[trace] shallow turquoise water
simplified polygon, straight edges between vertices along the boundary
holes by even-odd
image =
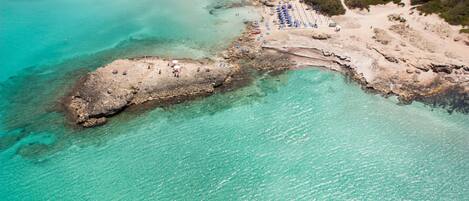
[[[291,72],[279,77],[260,79],[253,85],[238,91],[164,109],[158,109],[147,112],[131,112],[117,117],[108,125],[95,129],[80,131],[52,142],[50,147],[34,147],[35,143],[47,144],[60,134],[46,133],[54,129],[52,125],[43,126],[44,132],[29,136],[31,144],[20,142],[1,153],[0,194],[8,200],[21,200],[26,198],[64,200],[198,200],[203,199],[282,200],[295,199],[344,200],[348,199],[371,200],[466,200],[469,196],[469,132],[469,118],[460,114],[449,115],[444,110],[434,110],[419,104],[398,106],[394,100],[363,93],[358,86],[347,84],[342,76],[334,73],[311,69]],[[19,148],[25,157],[15,154]],[[41,154],[50,151],[55,154]]]
[[[207,49],[220,45],[237,35],[242,29],[243,19],[253,19],[254,13],[247,9],[237,8],[213,12],[213,16],[209,13],[210,9],[227,2],[236,2],[236,0],[195,0],[185,1],[163,0],[140,0],[136,1],[126,0],[83,0],[79,1],[67,0],[58,0],[22,1],[0,0],[0,60],[2,60],[2,72],[0,76],[1,81],[27,67],[41,66],[60,63],[64,60],[86,54],[92,54],[118,46],[123,56],[129,56],[145,54],[189,56],[206,56]],[[241,18],[234,15],[240,13]]]
[[[217,1],[197,0],[197,5],[179,1],[143,1],[143,5],[134,5],[129,1],[114,1],[113,5],[99,4],[88,1],[12,1],[0,0],[1,25],[0,38],[0,56],[9,55],[8,66],[0,68],[4,80],[0,84],[0,200],[273,200],[469,200],[469,116],[457,113],[449,114],[441,109],[433,109],[418,103],[401,107],[392,97],[388,99],[366,93],[339,74],[315,69],[293,71],[279,76],[258,78],[253,84],[240,90],[170,107],[145,111],[133,110],[113,118],[108,125],[93,129],[79,130],[68,127],[62,115],[55,107],[57,99],[64,94],[76,77],[115,58],[145,54],[199,57],[210,55],[239,33],[243,21],[235,16],[236,11],[248,15],[249,10],[241,9],[218,10],[213,16],[207,10],[217,6]],[[36,26],[37,41],[26,36],[13,34],[22,23],[30,25],[48,24],[42,33]],[[177,10],[196,21],[178,24],[168,22],[184,20],[155,14],[155,10]],[[69,23],[87,22],[78,30],[62,33],[56,24],[63,21]],[[92,36],[113,23],[126,27]],[[53,41],[69,34],[71,42],[55,46]],[[35,18],[32,11],[19,11],[24,5],[39,12]],[[61,6],[78,12],[54,10],[50,6]],[[30,49],[24,40],[30,40],[39,49]],[[66,15],[60,19],[51,14],[56,12]],[[170,29],[160,28],[165,23],[171,24]],[[185,31],[177,35],[168,34],[177,30]],[[100,17],[82,19],[82,17],[96,15]],[[181,12],[190,7],[192,12]],[[16,42],[8,41],[16,37]]]

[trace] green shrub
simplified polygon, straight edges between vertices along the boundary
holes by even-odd
[[[386,4],[390,2],[393,2],[397,4],[401,3],[401,0],[345,0],[345,3],[349,8],[354,9],[354,8],[365,9],[369,10],[370,5]]]
[[[320,10],[321,13],[331,16],[336,15],[340,15],[345,14],[345,10],[340,1],[341,0],[304,0],[305,2],[306,3]]]
[[[425,14],[429,14],[434,13],[439,14],[443,18],[449,23],[453,25],[460,25],[469,26],[469,0],[411,0],[411,5],[417,5],[417,9]]]

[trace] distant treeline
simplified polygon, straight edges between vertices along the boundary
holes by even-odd
[[[308,4],[313,5],[318,9],[324,14],[331,16],[334,15],[338,15],[345,14],[345,10],[340,1],[341,0],[303,0]],[[345,0],[346,5],[350,8],[352,9],[356,8],[363,9],[369,9],[369,6],[372,5],[385,4],[390,2],[399,3],[402,1],[400,0]]]
[[[434,13],[439,14],[443,18],[449,23],[453,25],[461,25],[469,27],[469,0],[411,0],[411,4],[417,7],[417,9],[423,13],[428,14]],[[312,5],[317,9],[324,14],[331,16],[336,15],[341,15],[345,13],[345,10],[340,1],[341,0],[303,0],[308,4]],[[392,2],[398,4],[402,3],[401,0],[345,0],[346,5],[350,8],[369,9],[370,5],[386,4]],[[460,31],[464,32],[469,33],[469,28],[464,29]]]
[[[368,10],[370,6],[371,5],[386,4],[390,2],[393,2],[397,4],[401,3],[401,0],[345,0],[346,5],[350,8],[355,9],[353,8],[366,9]]]
[[[418,10],[426,14],[437,13],[449,23],[453,25],[460,25],[469,26],[469,0],[411,0],[411,5],[416,5]],[[469,29],[467,28],[461,31],[464,32],[469,33]]]
[[[321,13],[331,16],[336,15],[340,15],[345,14],[345,10],[340,1],[341,0],[304,0],[307,4],[311,5],[317,9],[320,10]]]

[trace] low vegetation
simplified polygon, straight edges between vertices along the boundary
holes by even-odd
[[[416,5],[418,10],[425,14],[437,13],[449,23],[453,25],[458,25],[469,26],[469,0],[411,0],[411,5]],[[469,32],[468,28],[461,30],[461,32]]]
[[[397,4],[401,3],[401,0],[345,0],[345,3],[349,8],[354,9],[356,8],[361,9],[365,9],[369,10],[370,5],[386,4],[390,2],[393,2]]]
[[[418,10],[425,14],[429,14],[434,13],[439,14],[443,18],[449,23],[453,25],[462,25],[466,27],[460,31],[463,33],[469,33],[469,0],[411,0],[411,4],[416,6]],[[322,13],[331,16],[336,15],[340,15],[345,14],[345,10],[340,1],[341,0],[304,0],[305,3],[311,5]],[[352,9],[356,8],[361,9],[369,9],[370,5],[386,4],[390,2],[393,2],[397,4],[402,4],[401,0],[345,0],[345,4]]]
[[[318,10],[322,13],[331,16],[336,15],[340,15],[345,14],[345,10],[340,1],[341,0],[304,0],[304,2],[308,4],[313,6],[314,8]]]

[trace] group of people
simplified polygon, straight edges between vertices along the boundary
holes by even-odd
[[[172,60],[172,62],[170,63],[168,63],[168,67],[169,65],[172,69],[172,73],[174,74],[174,77],[180,77],[180,74],[182,70],[182,67],[177,63],[179,63],[178,60]]]

